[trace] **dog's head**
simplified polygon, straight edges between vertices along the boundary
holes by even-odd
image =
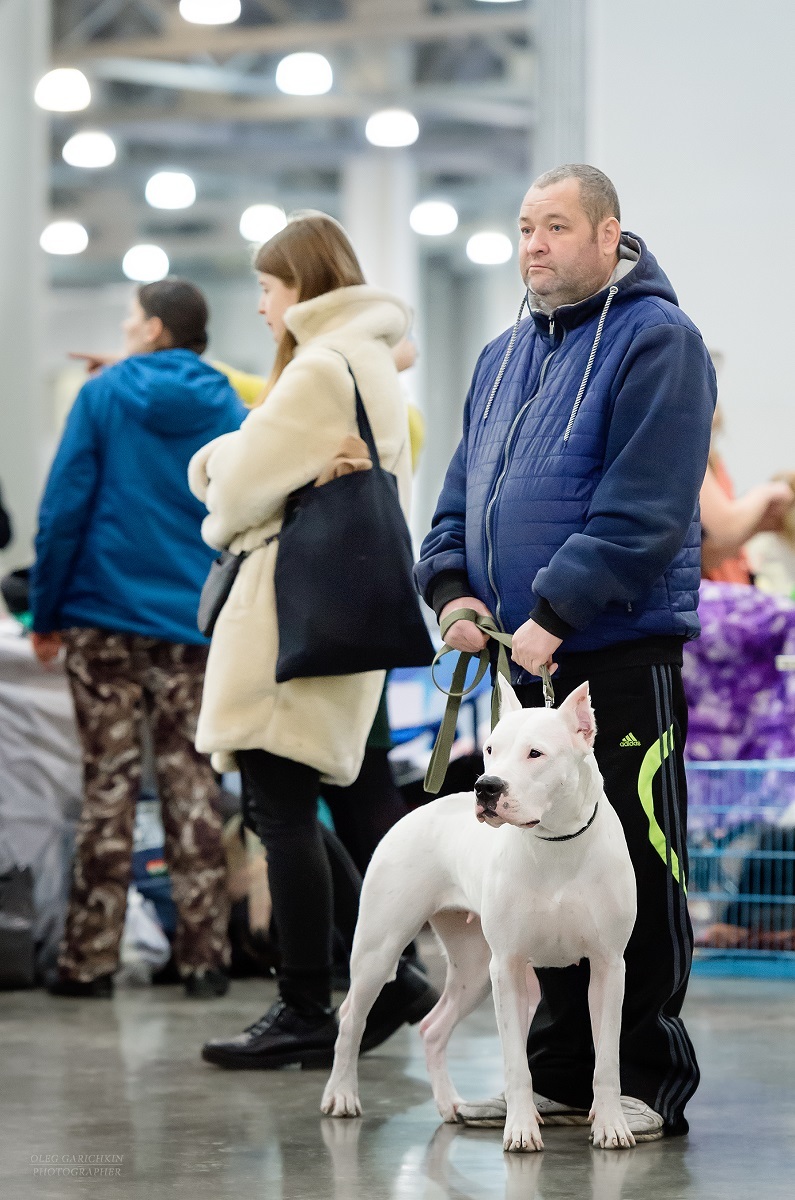
[[[475,783],[477,819],[495,827],[507,823],[526,829],[545,823],[545,818],[556,807],[575,797],[581,785],[583,760],[592,753],[596,730],[587,681],[579,687],[556,709],[537,708],[523,709],[509,684],[499,677],[500,699],[500,719],[484,747],[484,773]]]

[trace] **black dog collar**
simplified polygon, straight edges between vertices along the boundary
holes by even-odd
[[[598,800],[597,800],[593,814],[587,823],[580,829],[573,834],[553,837],[546,837],[536,834],[537,839],[551,842],[564,842],[576,838],[585,832],[592,824],[596,816],[598,809]]]

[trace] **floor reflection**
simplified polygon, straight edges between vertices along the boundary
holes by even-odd
[[[257,981],[237,983],[224,999],[208,1004],[190,1003],[178,987],[120,994],[111,1002],[58,1001],[41,992],[0,994],[0,1093],[4,1101],[0,1128],[0,1177],[8,1200],[79,1200],[106,1195],[101,1184],[33,1178],[32,1164],[43,1155],[115,1154],[123,1159],[122,1175],[113,1185],[113,1200],[160,1200],[161,1196],[200,1200],[252,1197],[256,1200],[749,1200],[791,1200],[795,1175],[795,1099],[791,1064],[795,1055],[795,987],[787,982],[695,980],[686,1017],[700,1058],[703,1080],[690,1109],[690,1138],[666,1140],[620,1152],[593,1151],[584,1128],[545,1128],[542,1154],[506,1155],[499,1130],[473,1130],[441,1124],[432,1099],[418,1032],[406,1028],[359,1063],[364,1118],[345,1122],[319,1116],[325,1074],[317,1071],[223,1072],[200,1062],[200,1042],[241,1028],[269,1004],[273,987]],[[492,1010],[486,1004],[468,1018],[451,1043],[451,1073],[462,1095],[492,1094],[501,1087],[502,1066]]]
[[[620,1152],[593,1151],[583,1129],[547,1130],[548,1149],[538,1154],[507,1154],[502,1151],[499,1131],[467,1130],[460,1126],[440,1124],[424,1149],[414,1144],[404,1151],[388,1193],[390,1200],[485,1200],[552,1200],[556,1197],[581,1200],[633,1200],[647,1190],[650,1178],[654,1178],[653,1197],[685,1198],[691,1195],[691,1177],[686,1163],[687,1141],[651,1144]],[[320,1135],[330,1158],[332,1187],[326,1194],[330,1200],[369,1200],[373,1193],[372,1165],[378,1160],[379,1131],[392,1122],[320,1119]]]

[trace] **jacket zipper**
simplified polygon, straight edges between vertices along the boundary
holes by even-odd
[[[491,522],[492,514],[508,469],[514,435],[525,413],[537,397],[543,385],[550,361],[565,340],[566,330],[564,330],[560,345],[551,350],[543,361],[536,390],[518,412],[512,424],[506,439],[502,468],[486,510],[487,575],[495,600],[495,614],[498,625],[502,628],[501,611],[501,603],[493,573],[494,561],[494,550],[491,532]],[[554,320],[550,320],[550,334],[554,336]]]

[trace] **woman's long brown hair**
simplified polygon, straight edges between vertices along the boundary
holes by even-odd
[[[288,286],[297,288],[299,303],[343,287],[365,284],[364,275],[354,250],[342,227],[333,219],[320,212],[292,218],[284,229],[267,241],[256,254],[254,265],[257,271],[275,276]],[[297,343],[292,333],[286,329],[279,343],[272,372],[257,402],[261,404],[270,392],[293,356]]]

